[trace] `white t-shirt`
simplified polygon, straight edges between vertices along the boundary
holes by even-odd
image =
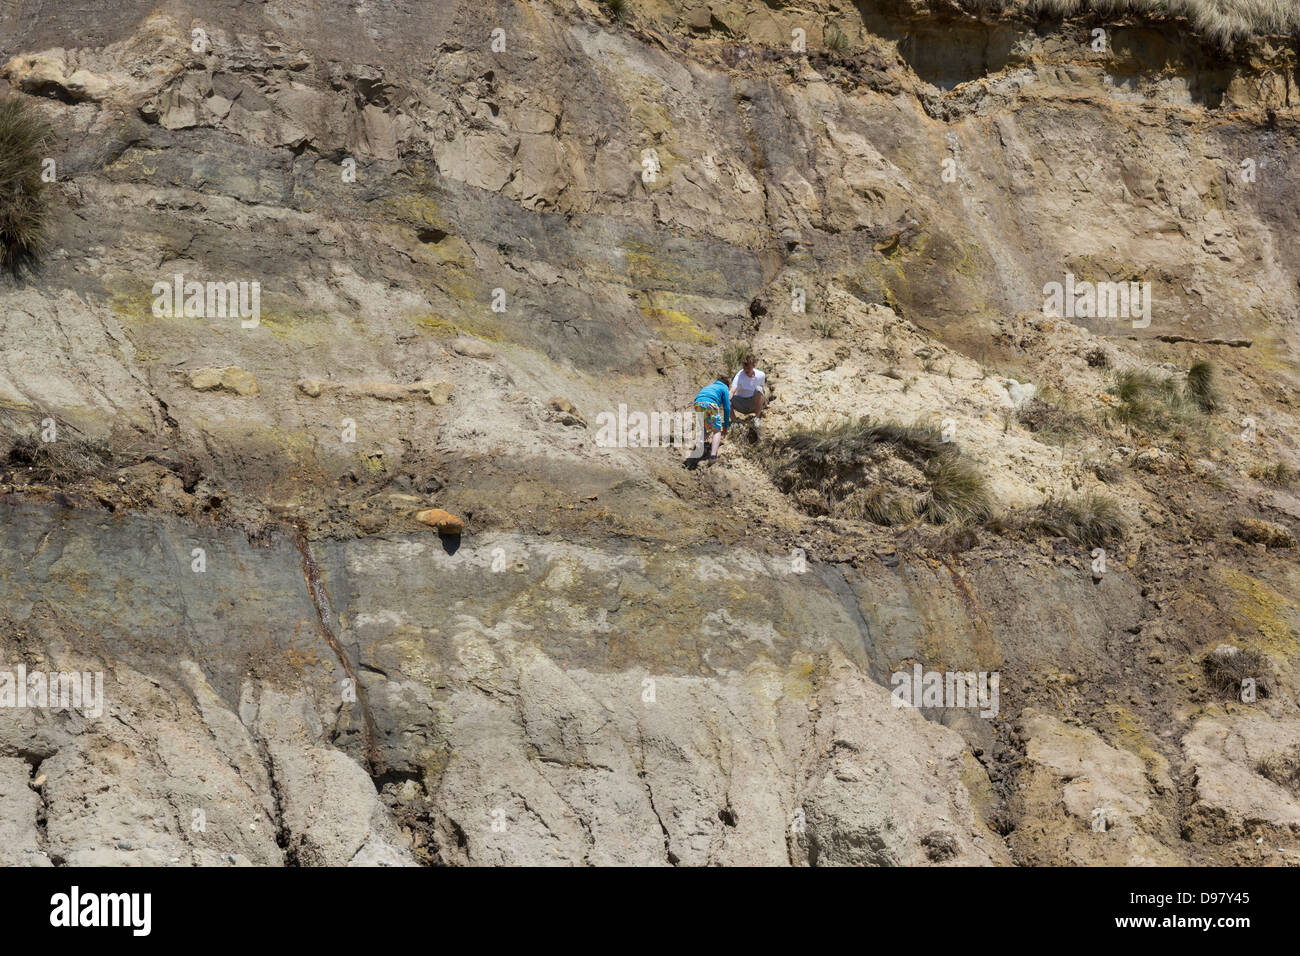
[[[765,390],[765,372],[755,369],[753,376],[749,376],[742,367],[736,374],[731,383],[731,389],[736,393],[736,397],[745,398],[751,397],[757,390]]]

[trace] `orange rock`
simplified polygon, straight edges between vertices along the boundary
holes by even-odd
[[[460,535],[464,527],[464,520],[442,509],[434,508],[419,511],[414,515],[417,521],[436,528],[441,534]]]

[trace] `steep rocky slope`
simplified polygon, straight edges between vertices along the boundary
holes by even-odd
[[[1297,467],[1296,44],[1262,37],[1224,51],[1167,22],[1041,21],[898,4],[636,2],[619,19],[598,3],[178,2],[5,6],[0,23],[2,77],[54,125],[51,246],[39,269],[0,280],[0,667],[105,672],[105,713],[0,709],[0,854],[4,863],[558,863],[721,864],[1292,863],[1300,861],[1297,730],[1300,500],[1286,477]],[[752,346],[777,387],[765,442],[853,417],[942,425],[986,480],[998,516],[963,529],[880,525],[812,507],[772,482],[761,445],[730,442],[714,469],[685,470],[678,449],[604,447],[601,415],[683,409],[736,343]],[[1208,411],[1159,429],[1117,416],[1116,375],[1154,367],[1179,383],[1199,360],[1217,368],[1218,395]],[[1069,273],[1084,281],[1151,282],[1151,322],[1043,316],[1043,287]],[[892,707],[890,675],[913,669],[1000,673],[999,710]],[[1127,528],[1096,573],[1090,546],[1025,522],[1036,506],[1090,493],[1114,498]],[[154,284],[258,281],[260,317],[157,315]],[[1212,685],[1202,662],[1221,643],[1260,654],[1258,700],[1244,703]],[[461,539],[440,537],[411,516],[436,505],[468,519]]]

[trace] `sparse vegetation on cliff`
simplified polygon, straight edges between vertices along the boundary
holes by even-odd
[[[41,148],[49,135],[48,125],[24,101],[14,97],[0,99],[0,265],[11,269],[34,261],[44,247],[47,215],[42,170]]]
[[[1039,17],[1066,18],[1092,13],[1101,16],[1120,16],[1125,14],[1153,19],[1186,18],[1194,32],[1220,45],[1227,45],[1253,36],[1295,34],[1300,31],[1300,6],[1286,0],[962,0],[963,6],[975,13],[1026,14]]]
[[[1098,547],[1123,536],[1125,526],[1119,506],[1113,498],[1098,493],[1046,501],[1030,512],[1027,524],[1029,529],[1040,534],[1066,538],[1072,542],[1087,547]]]
[[[887,525],[903,524],[918,518],[935,524],[985,520],[992,512],[986,480],[934,426],[853,421],[826,428],[799,430],[788,437],[759,447],[758,456],[780,489],[811,513],[832,514]]]
[[[1118,400],[1115,412],[1117,420],[1129,430],[1169,431],[1196,418],[1198,414],[1208,414],[1217,408],[1219,400],[1214,366],[1205,360],[1193,364],[1187,374],[1185,382],[1180,386],[1175,377],[1141,369],[1132,369],[1119,372],[1110,391]]]
[[[1266,656],[1254,649],[1243,649],[1225,646],[1215,650],[1204,659],[1203,666],[1211,689],[1217,694],[1229,699],[1240,699],[1243,687],[1243,680],[1254,680],[1256,694],[1260,697],[1269,697],[1272,668]]]

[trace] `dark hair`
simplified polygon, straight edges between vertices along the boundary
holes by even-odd
[[[742,365],[754,364],[756,360],[754,355],[751,353],[747,353],[744,357],[742,361]]]
[[[730,384],[730,378],[725,373],[718,376],[714,381],[721,382],[724,384]]]

